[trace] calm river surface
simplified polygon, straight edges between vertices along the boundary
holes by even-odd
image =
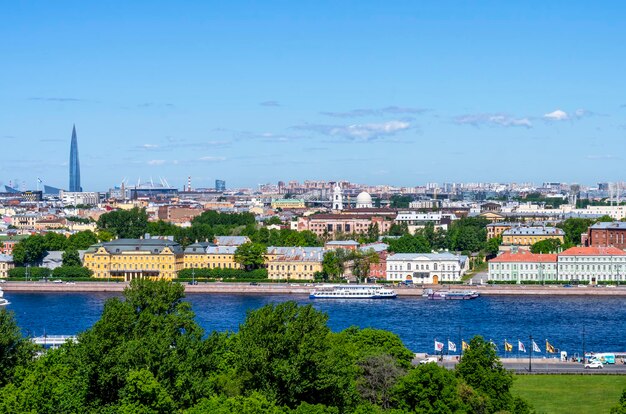
[[[567,351],[571,355],[582,350],[583,326],[585,333],[585,349],[600,352],[626,351],[626,300],[622,298],[590,297],[486,297],[468,301],[433,301],[422,298],[400,298],[393,300],[309,300],[306,296],[286,295],[189,294],[187,298],[192,304],[198,323],[207,331],[236,331],[245,318],[246,312],[266,304],[294,300],[301,304],[310,304],[329,315],[329,326],[336,332],[353,325],[383,329],[396,333],[410,349],[416,352],[432,352],[434,338],[444,342],[449,338],[458,344],[461,338],[467,340],[477,333],[497,343],[502,353],[504,338],[516,346],[519,338],[529,347],[529,335],[533,336],[544,352],[546,338],[556,347]],[[107,293],[25,293],[11,292],[4,295],[11,303],[7,308],[15,312],[18,323],[24,333],[35,336],[44,335],[75,334],[90,327],[99,319],[106,299],[122,295]]]

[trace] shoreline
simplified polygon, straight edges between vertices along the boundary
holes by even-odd
[[[626,297],[626,286],[611,288],[598,288],[589,286],[568,288],[552,285],[545,286],[527,285],[425,285],[421,287],[398,287],[394,289],[400,297],[422,297],[423,289],[428,288],[436,290],[473,290],[485,296],[563,296]],[[282,294],[307,295],[315,288],[311,286],[299,286],[292,284],[267,284],[251,285],[247,283],[202,283],[195,285],[183,284],[187,293],[222,294]],[[77,282],[73,284],[44,282],[7,282],[0,285],[5,292],[120,292],[129,285],[125,282]]]

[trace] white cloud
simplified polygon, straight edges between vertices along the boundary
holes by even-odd
[[[164,160],[154,159],[156,160],[151,160],[147,161],[147,164],[153,166],[158,166],[162,165],[166,163],[166,161]]]
[[[567,120],[570,118],[568,114],[564,111],[558,109],[554,111],[549,113],[544,114],[543,118],[550,121],[562,121]]]
[[[369,141],[394,135],[400,132],[407,130],[411,127],[410,123],[403,121],[394,120],[380,123],[355,124],[347,125],[322,125],[310,124],[293,127],[299,129],[313,131],[326,135],[336,137],[341,137],[353,140]]]
[[[500,113],[485,113],[483,114],[470,114],[459,116],[454,119],[454,122],[459,125],[472,125],[477,127],[485,125],[488,126],[513,127],[519,127],[532,128],[532,123],[528,117],[519,118],[513,117],[509,115]]]

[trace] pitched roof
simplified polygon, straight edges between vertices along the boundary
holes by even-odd
[[[506,252],[489,261],[491,263],[499,263],[522,262],[544,262],[546,263],[557,262],[557,254],[535,254],[524,250],[520,250],[516,253]]]
[[[618,255],[622,256],[626,254],[623,250],[613,247],[573,247],[564,251],[559,255],[566,256],[599,256]]]
[[[613,229],[626,230],[626,222],[599,222],[592,225],[590,229]]]

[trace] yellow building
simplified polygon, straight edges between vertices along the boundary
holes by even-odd
[[[559,228],[554,227],[532,226],[515,226],[502,232],[502,246],[530,246],[537,242],[549,239],[558,239],[563,245],[565,232]]]
[[[516,224],[505,222],[496,222],[488,224],[486,227],[487,231],[487,240],[495,237],[501,236],[503,232],[507,230],[516,225]]]
[[[8,273],[13,267],[14,269],[14,264],[12,256],[3,254],[0,254],[0,279],[4,279],[8,277]]]
[[[138,278],[163,279],[170,280],[177,277],[177,272],[183,268],[184,260],[182,248],[179,244],[170,240],[156,239],[120,239],[91,246],[84,254],[83,265],[93,271],[93,276],[97,278],[117,278],[129,281]]]
[[[194,268],[225,269],[237,269],[242,267],[234,261],[234,256],[237,246],[217,246],[213,244],[204,242],[190,245],[184,250],[184,269]]]
[[[304,199],[273,199],[271,203],[271,208],[274,209],[280,208],[283,209],[302,209],[306,208]]]
[[[315,272],[322,272],[322,265],[324,249],[320,247],[268,247],[265,260],[269,279],[280,280],[314,280]]]

